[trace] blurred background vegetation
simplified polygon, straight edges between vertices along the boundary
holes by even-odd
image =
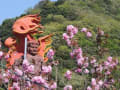
[[[43,0],[38,3],[38,4],[33,7],[35,8],[29,8],[24,14],[19,17],[4,20],[4,21],[0,27],[0,37],[2,40],[3,43],[4,41],[4,40],[10,36],[13,36],[12,31],[12,26],[14,22],[17,18],[19,18],[24,15],[31,14],[39,14],[41,17],[41,24],[46,27],[44,28],[45,33],[41,35],[37,35],[35,36],[36,38],[40,36],[45,35],[52,33],[54,33],[53,40],[53,47],[56,51],[55,59],[60,61],[59,69],[59,75],[62,75],[65,71],[66,69],[70,69],[74,67],[75,67],[75,61],[70,59],[69,52],[70,54],[71,49],[67,46],[65,41],[62,39],[62,35],[65,31],[66,33],[66,26],[70,24],[74,25],[74,26],[78,27],[79,31],[79,32],[76,37],[78,40],[78,42],[79,46],[83,48],[83,52],[86,53],[88,53],[88,56],[94,55],[95,56],[97,55],[96,52],[97,47],[95,42],[96,40],[96,36],[97,28],[100,27],[104,32],[108,34],[109,38],[106,45],[103,45],[104,47],[109,49],[109,52],[104,56],[106,57],[107,55],[118,56],[120,55],[120,8],[119,9],[120,4],[120,0],[59,0],[55,2],[51,2],[50,0]],[[83,82],[81,85],[80,81],[82,81],[80,76],[73,74],[73,79],[72,79],[74,83],[72,83],[72,84],[80,89],[77,90],[83,90],[82,87],[83,86],[84,86]],[[80,31],[83,27],[89,28],[92,32],[93,36],[91,39],[87,39]],[[62,90],[61,87],[64,87],[64,80],[58,78],[59,80],[60,87],[59,90]],[[6,49],[3,44],[3,46],[2,48],[6,50]],[[85,75],[84,78],[81,78],[85,80]],[[77,81],[78,77],[80,80]],[[120,76],[120,72],[118,72],[119,74]]]

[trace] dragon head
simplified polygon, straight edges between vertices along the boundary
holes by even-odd
[[[41,17],[36,14],[34,15],[28,15],[24,16],[17,20],[16,21],[13,26],[13,32],[19,34],[24,34],[33,33],[33,34],[37,32],[41,33],[44,31],[41,31],[41,32],[36,29],[39,28],[43,28],[43,27],[40,23],[39,25]]]

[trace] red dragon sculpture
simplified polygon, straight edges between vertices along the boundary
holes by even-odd
[[[17,20],[16,21],[13,26],[12,29],[13,29],[13,33],[15,36],[15,38],[10,37],[5,40],[5,44],[9,49],[8,54],[11,56],[8,58],[8,62],[7,67],[9,67],[13,65],[16,59],[17,61],[22,56],[24,55],[24,51],[25,37],[27,37],[29,43],[30,42],[34,42],[34,41],[38,43],[38,47],[36,47],[37,52],[36,53],[36,54],[41,56],[44,60],[45,63],[48,59],[45,57],[45,53],[50,49],[50,47],[46,47],[51,44],[52,40],[51,39],[52,34],[41,37],[37,40],[34,40],[36,39],[32,36],[35,34],[36,34],[40,33],[39,34],[43,33],[43,31],[39,31],[38,28],[43,29],[44,27],[40,24],[38,23],[40,23],[40,19],[41,19],[38,15],[34,14],[36,15],[27,15],[22,17]],[[30,54],[29,52],[26,54]]]

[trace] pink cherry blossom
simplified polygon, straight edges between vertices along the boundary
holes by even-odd
[[[50,88],[48,83],[45,81],[44,84],[45,87]],[[49,89],[48,88],[48,90],[49,90]]]
[[[73,60],[74,57],[74,53],[72,52],[70,52],[70,55]]]
[[[21,78],[17,75],[14,74],[11,76],[12,80],[17,81]]]
[[[96,79],[94,78],[92,78],[91,84],[92,86],[96,86],[97,82],[96,84]]]
[[[27,81],[26,83],[26,87],[31,87],[32,85],[30,81]]]
[[[109,88],[110,85],[107,83],[106,83],[103,85],[107,88]]]
[[[67,28],[67,32],[71,32],[74,27],[73,25],[68,25]]]
[[[96,63],[96,59],[93,59],[89,62],[92,64]]]
[[[34,67],[35,69],[34,65],[29,65],[26,71],[30,73],[33,73],[34,71]]]
[[[0,57],[3,56],[4,53],[1,51],[0,52]]]
[[[44,84],[46,81],[40,76],[36,76],[32,78],[32,82],[35,82],[40,84]]]
[[[72,86],[70,85],[66,85],[64,88],[64,90],[72,90]]]
[[[88,85],[87,90],[91,90],[93,89],[89,86]]]
[[[107,75],[110,75],[111,73],[112,72],[108,71],[104,73]]]
[[[69,80],[72,78],[72,72],[69,70],[68,69],[64,76]]]
[[[50,49],[47,54],[48,59],[53,59],[53,57],[55,53],[53,49]]]
[[[0,45],[0,49],[2,47],[1,43]]]
[[[101,65],[100,64],[98,68],[96,68],[97,73],[98,72],[102,72],[103,70],[103,66]]]
[[[77,63],[79,66],[83,65],[84,61],[84,58],[79,58],[78,60],[77,58]]]
[[[69,34],[70,39],[71,39],[75,36],[74,35],[71,31]]]
[[[115,83],[115,80],[113,79],[110,80],[112,81],[110,82]]]
[[[3,72],[3,76],[8,77],[12,76],[11,75],[11,74],[10,70],[7,70],[4,74]]]
[[[84,64],[84,68],[87,68],[89,65],[89,63],[87,62],[85,63]]]
[[[79,48],[73,50],[74,53],[77,54],[82,54],[82,50],[79,46]]]
[[[46,74],[52,72],[52,68],[49,64],[49,66],[42,66],[42,72]]]
[[[16,74],[20,76],[24,75],[23,74],[22,70],[16,68],[15,71]]]
[[[72,31],[72,32],[74,35],[78,33],[78,28],[74,27]]]
[[[112,57],[110,56],[106,59],[110,62],[112,61]]]
[[[115,61],[116,65],[119,63],[117,58]]]
[[[71,40],[67,39],[66,42],[67,40],[67,45],[70,46],[71,46]]]
[[[7,54],[3,57],[6,59],[6,62],[10,56],[11,55]]]
[[[68,33],[63,33],[63,39],[66,40],[70,38],[67,34]]]
[[[98,80],[98,83],[101,87],[104,83],[101,79],[99,82]]]
[[[42,72],[44,73],[48,73],[48,70],[47,66],[42,66]]]
[[[6,76],[4,79],[4,83],[8,83],[9,81],[9,80]]]
[[[82,72],[82,69],[79,68],[74,71],[78,73]]]
[[[29,63],[27,59],[25,59],[24,61],[23,59],[23,64],[22,65],[25,71],[27,69],[30,64]]]
[[[95,90],[100,90],[100,86],[99,85],[95,85]]]
[[[57,83],[55,81],[50,87],[50,89],[56,89],[57,87]]]
[[[20,88],[18,84],[19,83],[14,82],[12,87],[13,89],[14,90],[20,90]]]
[[[9,81],[8,77],[8,73],[3,73],[2,77],[4,82],[4,83],[8,83]]]
[[[4,54],[1,50],[0,53],[0,60]]]
[[[84,59],[83,55],[81,54],[83,53],[75,53],[76,57],[76,59]]]
[[[86,68],[84,71],[85,74],[88,74],[89,72],[88,68],[87,70]]]
[[[106,61],[104,63],[105,66],[109,66],[110,64],[110,62]]]
[[[98,63],[94,63],[93,65],[94,69],[96,67],[98,67]]]
[[[52,72],[52,68],[49,64],[48,69],[48,73]]]
[[[83,28],[82,27],[81,32],[87,32],[87,28]]]
[[[23,64],[28,65],[29,65],[29,63],[27,59],[24,59],[23,62]]]
[[[95,74],[95,69],[93,67],[91,70],[92,75],[94,72]]]
[[[82,53],[82,48],[79,47],[76,51],[76,53],[78,53],[82,55],[83,51]]]
[[[90,32],[86,32],[86,36],[89,38],[92,37],[92,33]]]

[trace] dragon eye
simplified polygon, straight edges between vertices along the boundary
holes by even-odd
[[[25,30],[23,26],[21,26],[19,27],[23,30]]]

